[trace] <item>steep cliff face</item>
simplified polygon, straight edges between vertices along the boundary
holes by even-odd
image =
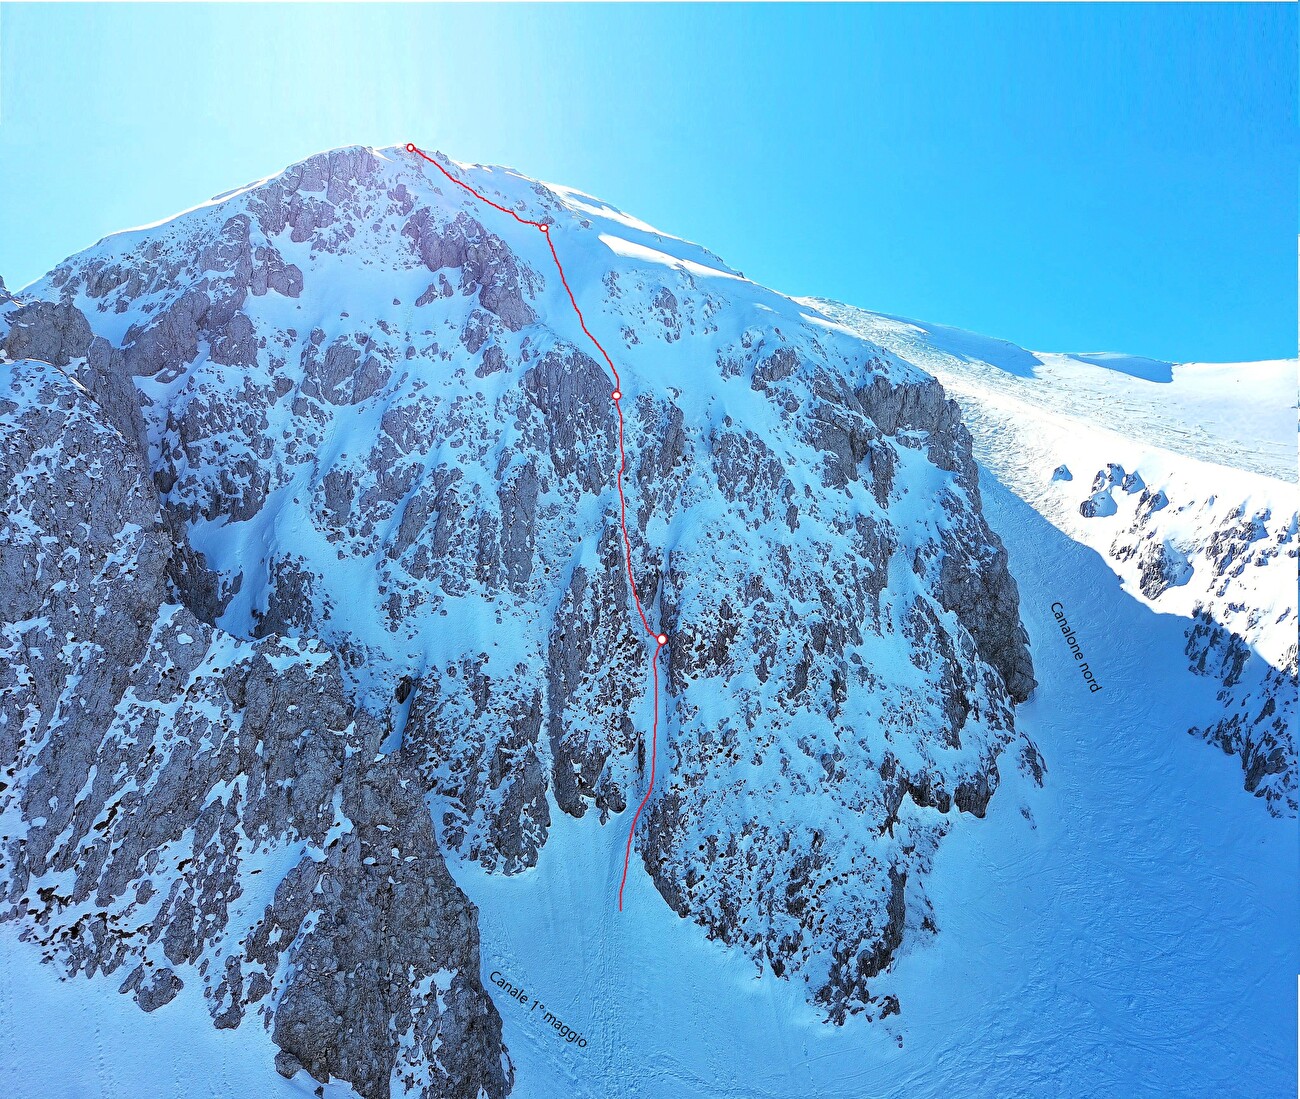
[[[5,493],[0,526],[0,915],[67,973],[110,979],[149,1012],[182,995],[203,995],[215,1027],[236,1028],[252,1013],[272,1028],[285,1075],[304,1066],[321,1080],[340,1076],[368,1099],[388,1095],[390,1078],[418,1079],[415,1096],[504,1096],[511,1080],[496,1012],[480,983],[474,909],[447,874],[415,776],[398,757],[375,758],[384,730],[346,698],[336,659],[315,642],[289,638],[237,639],[200,620],[173,599],[167,575],[177,553],[138,441],[113,426],[108,411],[75,376],[95,377],[84,318],[65,308],[23,308],[4,345],[10,350],[41,351],[50,358],[0,363],[0,455]]]
[[[114,237],[64,263],[10,307],[9,352],[63,361],[123,434],[143,437],[159,512],[143,527],[158,541],[157,601],[199,649],[220,636],[233,668],[302,667],[303,681],[281,691],[328,700],[330,718],[300,710],[275,742],[319,755],[320,779],[274,819],[281,844],[310,846],[248,933],[248,951],[292,950],[306,960],[277,996],[275,1039],[301,1064],[376,1091],[394,1046],[383,1021],[412,1019],[400,1056],[430,1058],[437,1026],[473,1035],[462,1077],[497,1095],[504,1085],[495,1019],[477,984],[471,918],[441,868],[428,820],[416,826],[424,793],[447,851],[505,874],[537,865],[556,812],[591,817],[592,839],[621,850],[634,807],[650,783],[648,655],[623,564],[615,483],[618,443],[609,375],[594,359],[540,234],[481,203],[402,150],[349,149],[321,156],[165,224]],[[934,379],[816,312],[752,284],[703,249],[658,233],[594,199],[502,171],[442,163],[502,206],[547,223],[578,303],[623,372],[629,523],[634,579],[651,620],[668,634],[655,794],[635,845],[660,894],[677,911],[779,977],[799,980],[829,1018],[897,1010],[868,987],[908,934],[934,930],[923,881],[936,847],[951,828],[982,815],[1006,765],[1042,775],[1037,750],[1014,731],[1013,709],[1035,686],[1005,551],[984,521],[969,434]],[[380,927],[437,908],[434,931],[375,962],[350,922],[322,937],[346,894],[374,897]],[[335,1049],[328,1022],[342,992],[333,973],[367,975],[357,1049]],[[228,730],[208,789],[231,787],[248,806],[280,792],[251,788]],[[143,640],[116,664],[153,675],[168,634],[141,610]],[[243,671],[224,672],[235,684],[204,705],[246,710]],[[402,850],[377,840],[400,817]],[[403,1002],[407,987],[423,989],[420,1011]]]

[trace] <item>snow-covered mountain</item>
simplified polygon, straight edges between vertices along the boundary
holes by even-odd
[[[1071,856],[1062,828],[1105,846],[1115,822],[1066,808],[1079,771],[1044,714],[1068,682],[1100,740],[1125,719],[1151,738],[1113,763],[1116,777],[1154,752],[1182,751],[1165,782],[1213,761],[1189,727],[1236,755],[1258,805],[1217,778],[1194,781],[1276,857],[1295,809],[1295,502],[1273,438],[1225,395],[1248,370],[1050,355],[756,287],[713,255],[583,194],[501,169],[437,162],[497,205],[548,227],[543,235],[485,203],[406,150],[352,148],[321,155],[164,222],[107,238],[0,305],[0,423],[5,471],[0,911],[24,943],[12,948],[30,996],[58,1000],[23,963],[35,944],[52,969],[99,978],[192,1037],[197,1006],[240,1041],[205,1063],[253,1089],[316,1077],[334,1095],[826,1095],[847,1053],[904,1088],[909,1056],[953,1017],[915,968],[980,950],[997,918],[979,923],[981,863]],[[656,754],[647,646],[622,559],[612,381],[577,320],[576,303],[622,374],[631,570],[649,621],[668,635]],[[1001,1083],[970,1053],[939,1056],[976,1094],[1041,1094],[1048,1055]],[[1083,545],[1107,558],[1089,607],[1042,571]],[[1091,624],[1130,616],[1133,600],[1182,631],[1175,669],[1164,628],[1123,647]],[[614,905],[634,806],[655,785],[636,837],[626,912]],[[1038,990],[1061,948],[1028,950],[1018,972]],[[1164,866],[1151,879],[1211,896],[1215,887]],[[699,1039],[725,1015],[738,1030],[726,1054]],[[1224,849],[1209,867],[1249,880],[1249,857]],[[1287,941],[1265,935],[1251,962],[1289,961]],[[1070,634],[1041,635],[1042,615],[1059,604]],[[800,1067],[809,1041],[825,1045],[821,1068]],[[1025,898],[1008,882],[1003,922]],[[1227,463],[1224,441],[1254,442]],[[1221,416],[1198,434],[1197,407]],[[677,1068],[645,1070],[671,1049]]]

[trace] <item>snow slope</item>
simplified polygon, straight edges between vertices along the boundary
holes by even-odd
[[[889,986],[905,1005],[886,1037],[877,1026],[830,1031],[800,1013],[759,975],[682,939],[673,923],[634,905],[635,928],[604,920],[589,899],[608,868],[576,846],[529,883],[460,876],[483,909],[484,957],[535,985],[608,1046],[603,1060],[558,1048],[508,1005],[503,1018],[525,1095],[632,1096],[1129,1096],[1288,1095],[1296,1077],[1294,975],[1300,964],[1296,821],[1272,817],[1240,792],[1240,768],[1185,734],[1224,706],[1216,683],[1190,669],[1185,649],[1192,608],[1228,585],[1217,611],[1253,637],[1257,662],[1281,663],[1295,638],[1295,558],[1266,555],[1243,576],[1225,576],[1203,552],[1208,538],[1231,514],[1268,512],[1273,531],[1294,534],[1293,414],[1295,362],[1179,367],[1113,357],[1039,355],[987,338],[818,302],[825,315],[853,326],[938,376],[962,406],[981,463],[984,504],[1012,559],[1041,682],[1018,718],[1048,761],[1044,787],[1012,775],[982,829],[943,846],[931,879],[938,936],[895,962]],[[1094,471],[1118,461],[1174,500],[1161,532],[1186,546],[1202,572],[1150,598],[1131,562],[1116,561],[1110,549],[1132,521],[1137,495],[1115,485],[1115,515],[1081,516]],[[1088,692],[1051,608],[1063,606],[1103,690]],[[1052,478],[1061,463],[1077,471],[1074,483]]]
[[[222,1099],[302,1099],[313,1095],[316,1084],[302,1075],[291,1082],[265,1069],[277,1052],[266,1030],[248,1025],[235,1030],[215,1030],[200,1000],[182,997],[149,1016],[132,1008],[111,981],[59,977],[28,944],[21,943],[11,927],[0,928],[0,1044],[0,1094],[17,1099],[187,1099],[197,1094]],[[324,1087],[322,1099],[358,1099],[353,1089],[336,1081]]]
[[[945,328],[937,342],[927,342],[924,326],[832,302],[808,302],[820,311],[882,343],[934,374],[961,406],[981,465],[1068,537],[1100,552],[1133,597],[1162,613],[1185,620],[1184,655],[1202,674],[1219,680],[1219,692],[1190,728],[1241,758],[1246,785],[1280,813],[1296,813],[1297,504],[1295,433],[1296,362],[1169,366],[1167,382],[1155,368],[1117,374],[1108,366],[1123,357],[1045,355]],[[1117,637],[1114,643],[1142,648],[1146,637]]]
[[[1026,406],[1165,449],[1180,455],[1292,482],[1296,475],[1296,411],[1297,365],[1295,360],[1216,364],[1173,364],[1117,354],[1063,354],[1028,351],[1008,342],[926,322],[914,321],[820,299],[802,299],[806,304],[893,350],[937,376],[954,395],[979,394],[981,402]]]
[[[502,169],[434,161],[402,149],[352,149],[320,155],[216,203],[105,241],[66,261],[24,294],[78,310],[134,378],[164,512],[203,563],[186,576],[182,597],[236,637],[287,634],[321,639],[336,654],[360,703],[391,729],[385,744],[421,771],[443,842],[457,856],[512,875],[538,864],[557,816],[586,816],[611,850],[625,851],[634,807],[655,780],[656,793],[639,822],[632,873],[649,873],[674,910],[784,979],[801,983],[829,1017],[892,1010],[869,986],[906,934],[928,934],[923,880],[935,847],[952,827],[977,827],[1004,770],[1035,757],[1013,720],[1034,682],[1004,550],[981,516],[976,467],[956,407],[924,373],[857,334],[741,277],[711,254],[591,200]],[[630,595],[629,570],[654,630],[666,632],[660,741],[652,746],[647,641]],[[574,299],[620,365],[626,438],[618,439],[609,378],[577,322]],[[614,470],[625,442],[630,566],[624,564]],[[935,808],[900,836],[894,820],[906,801]],[[19,345],[50,309],[14,312]]]

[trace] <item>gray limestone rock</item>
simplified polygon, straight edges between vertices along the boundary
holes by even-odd
[[[981,656],[999,671],[1013,700],[1025,701],[1036,687],[1027,637],[1019,621],[1019,589],[1009,570],[1006,551],[979,511],[950,509],[954,522],[946,537],[936,593],[943,606],[956,612],[976,642]],[[936,467],[956,473],[958,481],[977,505],[979,501],[978,474],[968,431],[961,422],[957,404],[946,397],[938,381],[895,385],[879,376],[856,394],[864,410],[886,436],[897,436],[900,432],[925,433],[927,456]]]
[[[476,218],[460,212],[448,224],[439,224],[431,211],[422,207],[411,216],[402,230],[431,274],[438,274],[448,269],[460,269],[460,292],[466,294],[478,293],[478,299],[483,308],[497,316],[510,331],[516,332],[536,320],[536,314],[525,300],[529,287],[538,277],[519,262],[512,251],[500,237],[486,229]],[[421,301],[425,304],[432,300],[432,284]]]
[[[413,1095],[504,1097],[512,1082],[497,1015],[479,980],[475,911],[447,874],[414,771],[395,759],[374,759],[384,731],[346,699],[337,661],[318,646],[270,637],[254,643],[228,637],[169,600],[168,570],[176,551],[136,439],[115,429],[86,390],[41,362],[0,366],[0,456],[6,485],[0,531],[0,915],[72,973],[129,975],[118,985],[149,1012],[179,996],[203,995],[217,1027],[238,1027],[250,1006],[264,1000],[275,1039],[314,1072],[341,1076],[368,1097],[386,1096],[392,1071],[411,1079]],[[286,851],[306,849],[305,861],[281,883],[266,914],[249,913],[239,900]],[[318,1013],[323,966],[348,968],[336,1012]],[[59,335],[28,332],[26,346],[58,346]],[[63,332],[78,330],[65,314],[51,314]],[[275,1067],[292,1075],[287,1055]]]
[[[329,846],[324,863],[315,871],[310,923],[298,922],[302,936],[275,1016],[273,1034],[276,1044],[318,1080],[345,1079],[366,1099],[386,1099],[393,1077],[428,1099],[470,1099],[505,1096],[513,1083],[512,1071],[501,1055],[501,1022],[479,983],[476,911],[451,880],[438,849],[415,775],[391,758],[361,774],[353,773],[345,784],[343,808],[355,827]]]
[[[94,335],[84,315],[72,306],[36,300],[13,311],[7,318],[9,330],[3,341],[4,353],[12,360],[31,359],[46,362],[56,366],[67,366],[71,360],[86,357]]]
[[[1165,541],[1154,541],[1147,544],[1139,559],[1140,571],[1139,587],[1143,594],[1150,599],[1156,599],[1171,587],[1186,583],[1192,571],[1185,557]]]
[[[1297,646],[1293,644],[1286,653],[1281,667],[1275,667],[1258,657],[1242,637],[1214,621],[1209,609],[1198,605],[1192,624],[1187,630],[1185,651],[1192,671],[1221,683],[1218,698],[1223,705],[1223,715],[1202,726],[1195,726],[1188,731],[1219,746],[1224,752],[1240,758],[1246,789],[1263,800],[1273,814],[1294,816],[1297,811],[1297,789],[1295,731],[1300,702],[1297,672]]]

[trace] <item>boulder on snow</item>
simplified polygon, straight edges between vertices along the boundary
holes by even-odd
[[[1096,473],[1092,486],[1092,492],[1097,493],[1121,485],[1126,475],[1124,468],[1116,463],[1109,463],[1106,467]]]
[[[1138,507],[1140,512],[1148,515],[1161,510],[1169,505],[1169,500],[1163,490],[1157,490],[1153,492],[1145,487],[1139,497]]]
[[[1080,504],[1079,511],[1084,518],[1105,517],[1116,514],[1118,509],[1109,488],[1094,492],[1094,493]]]

